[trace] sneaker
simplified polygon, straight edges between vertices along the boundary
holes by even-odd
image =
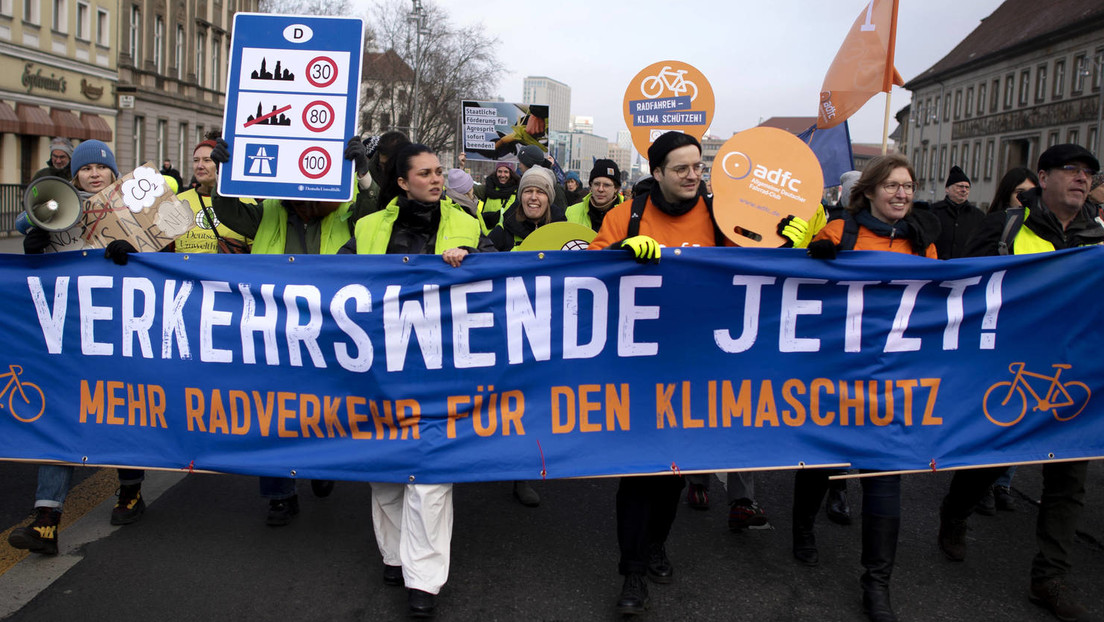
[[[1089,620],[1088,612],[1084,606],[1074,600],[1072,594],[1073,589],[1060,578],[1031,584],[1029,596],[1031,602],[1049,611],[1059,620],[1063,622],[1080,622]]]
[[[708,488],[706,485],[690,483],[687,495],[687,502],[692,509],[699,510],[709,510],[709,503]]]
[[[667,555],[663,544],[653,544],[650,548],[650,553],[647,571],[647,576],[654,582],[658,584],[670,584],[673,580],[673,567]]]
[[[332,492],[335,486],[335,482],[332,480],[311,480],[311,488],[315,497],[322,498],[328,497]]]
[[[293,516],[299,513],[299,506],[297,494],[291,497],[283,499],[274,499],[269,501],[269,510],[266,520],[266,524],[270,526],[281,526],[288,525],[291,521]]]
[[[1008,487],[998,485],[993,487],[996,508],[1001,511],[1016,511],[1016,505],[1015,500]]]
[[[749,499],[740,499],[733,502],[730,506],[728,524],[730,531],[736,532],[748,529],[765,527],[768,523],[768,519],[764,511],[759,507],[757,503]]]
[[[527,507],[538,507],[540,503],[540,499],[539,495],[531,485],[526,481],[515,481],[513,484],[513,496],[523,505]]]
[[[990,487],[986,492],[982,499],[975,506],[974,511],[979,514],[986,516],[995,516],[997,511],[993,487]]]
[[[938,537],[938,545],[947,558],[953,561],[964,561],[966,553],[966,535],[968,527],[966,519],[958,519],[947,517],[941,510],[940,517],[940,527]]]
[[[124,525],[136,522],[143,515],[146,505],[140,494],[140,484],[120,485],[117,502],[111,513],[110,524],[115,525]]]
[[[9,535],[8,542],[13,548],[27,550],[44,555],[56,555],[58,551],[57,544],[57,532],[60,521],[60,511],[54,508],[37,507],[35,519],[28,525],[14,529]]]
[[[628,574],[626,578],[616,606],[618,612],[624,615],[634,615],[643,614],[649,605],[647,584],[643,574]]]

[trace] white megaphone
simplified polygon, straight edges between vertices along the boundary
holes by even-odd
[[[24,210],[30,225],[50,232],[65,231],[73,227],[81,220],[83,213],[82,203],[75,187],[63,178],[48,176],[33,181],[25,191],[23,199]]]

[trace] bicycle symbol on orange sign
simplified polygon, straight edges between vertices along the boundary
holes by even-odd
[[[1072,368],[1070,364],[1052,364],[1055,371],[1053,376],[1026,371],[1024,362],[1013,362],[1008,370],[1016,376],[1012,381],[997,382],[987,390],[983,399],[983,409],[986,416],[992,423],[1004,427],[1009,427],[1019,422],[1027,412],[1027,398],[1024,389],[1036,402],[1031,412],[1050,410],[1057,421],[1068,421],[1080,414],[1086,407],[1091,397],[1091,391],[1086,384],[1078,381],[1059,382],[1062,371]],[[1032,386],[1031,378],[1049,381],[1045,395],[1042,399]]]
[[[674,70],[669,66],[663,66],[657,74],[643,79],[640,86],[641,94],[648,99],[654,99],[662,95],[667,90],[677,96],[689,92],[691,101],[695,101],[698,94],[698,88],[695,83],[684,78],[688,70]]]

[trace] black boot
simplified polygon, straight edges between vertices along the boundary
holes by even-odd
[[[889,587],[897,546],[900,523],[900,517],[891,517],[873,516],[864,514],[862,518],[862,564],[866,570],[861,579],[864,612],[872,622],[897,622],[897,618],[893,611],[890,600]]]
[[[833,522],[840,525],[850,525],[852,521],[850,508],[847,501],[847,480],[842,480],[829,481],[829,486],[828,497],[825,506],[827,517]]]
[[[828,486],[827,474],[819,471],[800,471],[795,474],[793,502],[793,555],[798,562],[808,566],[817,566],[819,559],[815,537],[815,519]]]

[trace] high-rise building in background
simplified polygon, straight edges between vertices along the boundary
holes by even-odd
[[[523,103],[532,104],[545,104],[550,106],[549,113],[550,117],[548,127],[549,131],[566,132],[570,130],[569,125],[571,102],[571,90],[568,85],[548,77],[540,76],[530,76],[523,79]]]

